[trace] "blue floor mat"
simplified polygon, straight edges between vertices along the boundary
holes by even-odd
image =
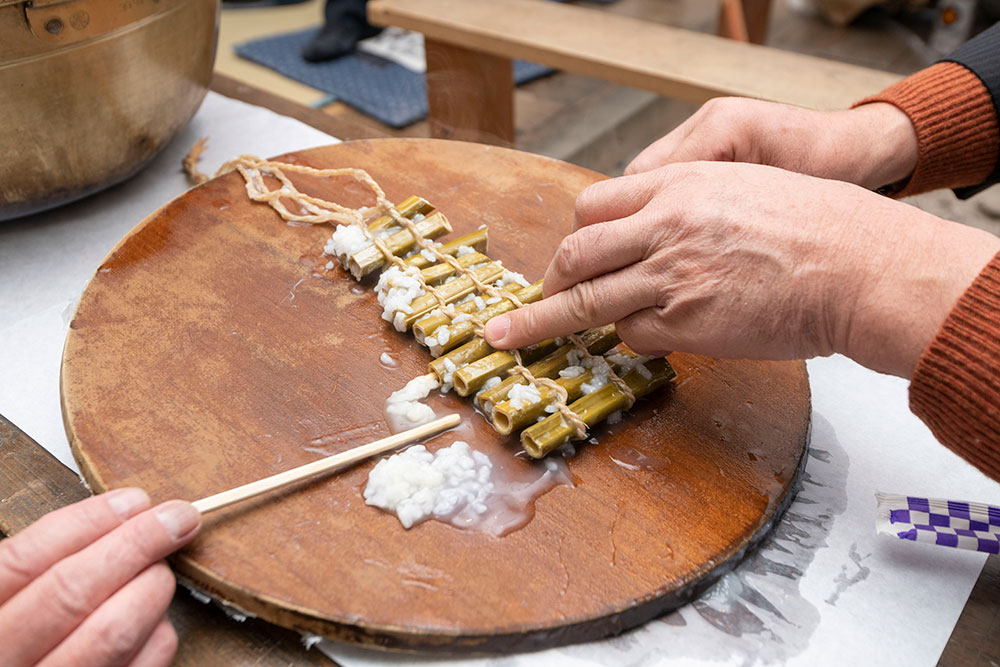
[[[423,74],[414,72],[398,64],[370,54],[358,52],[327,63],[310,63],[303,60],[300,54],[303,46],[317,30],[311,29],[250,41],[236,46],[235,51],[240,56],[276,71],[286,76],[328,93],[335,99],[348,104],[390,126],[400,129],[427,116],[426,88]],[[521,84],[551,73],[552,69],[542,65],[521,61],[514,61],[514,76],[516,83]]]

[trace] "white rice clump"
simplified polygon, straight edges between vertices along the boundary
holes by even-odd
[[[607,362],[602,357],[596,357],[592,359],[585,359],[582,363],[583,366],[588,367],[592,370],[593,376],[589,381],[584,383],[581,387],[582,391],[585,395],[593,393],[600,389],[608,383],[611,369]]]
[[[644,363],[653,359],[651,356],[639,355],[635,356],[619,352],[614,352],[605,356],[608,361],[616,366],[620,375],[624,376],[634,370],[647,380],[651,379],[652,375]]]
[[[394,317],[401,313],[405,314],[413,312],[411,304],[414,299],[426,294],[419,279],[419,270],[414,267],[407,267],[405,271],[396,266],[392,266],[381,274],[379,281],[375,288],[379,302],[383,307],[382,318],[387,321],[391,321],[397,330],[402,331],[406,329],[401,317]]]
[[[483,386],[481,391],[485,391],[499,385],[502,381],[500,377],[495,376],[488,379]]]
[[[523,287],[527,287],[531,285],[522,274],[513,271],[505,270],[505,271],[502,277],[498,282],[498,287],[502,287],[513,283]]]
[[[363,494],[367,504],[395,513],[406,529],[430,517],[448,518],[467,508],[479,516],[487,511],[486,500],[495,488],[491,480],[492,463],[487,456],[473,449],[464,441],[457,442],[432,454],[422,445],[416,445],[400,453],[382,460],[372,469]]]
[[[466,245],[461,245],[458,249],[456,253],[456,257],[460,258],[466,255],[473,254],[476,252],[474,248]]]
[[[324,246],[324,252],[328,255],[332,255],[341,258],[347,258],[372,244],[366,236],[363,230],[355,225],[348,224],[338,226],[331,237]]]
[[[403,430],[433,421],[436,417],[434,410],[429,406],[420,402],[427,397],[432,390],[437,388],[440,384],[431,376],[418,376],[408,382],[406,386],[390,395],[386,401],[385,412],[390,424],[393,429]]]
[[[516,384],[511,387],[508,397],[510,407],[516,410],[532,405],[541,401],[541,396],[539,390],[532,382],[528,384]]]
[[[584,374],[586,371],[585,367],[573,365],[575,366],[569,366],[566,368],[559,371],[559,378],[574,378]]]
[[[429,262],[433,263],[437,260],[436,256],[433,251],[427,248],[425,248],[420,251],[420,255]]]

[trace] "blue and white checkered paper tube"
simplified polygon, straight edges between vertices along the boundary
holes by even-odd
[[[875,494],[878,502],[877,531],[896,538],[994,554],[1000,553],[1000,507],[978,503],[880,493]]]

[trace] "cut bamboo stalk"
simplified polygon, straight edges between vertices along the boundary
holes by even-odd
[[[621,342],[613,324],[600,327],[588,330],[581,334],[581,338],[590,353],[599,356]],[[569,344],[561,346],[543,358],[527,367],[531,374],[537,377],[553,377],[568,365],[567,355],[574,347]],[[519,375],[512,375],[496,386],[479,394],[476,400],[483,411],[487,414],[491,414],[493,406],[505,400],[513,384],[524,384],[524,379]]]
[[[488,245],[488,235],[487,228],[484,226],[471,233],[438,247],[438,251],[443,254],[452,256],[456,255],[462,246],[467,246],[481,253],[485,253]],[[419,269],[423,269],[435,263],[418,253],[406,259],[406,263]]]
[[[439,305],[437,301],[430,293],[416,298],[410,305],[411,313],[399,313],[394,314],[393,323],[398,331],[405,331]],[[475,291],[475,285],[469,277],[462,277],[443,284],[437,288],[437,293],[448,303],[452,303]],[[482,282],[486,283],[495,281],[503,274],[504,268],[498,264],[491,262],[491,263],[473,270],[472,273]]]
[[[328,471],[353,464],[367,458],[422,439],[458,425],[462,418],[457,414],[451,414],[434,421],[382,439],[270,476],[193,502],[194,507],[203,514],[268,492]]]
[[[359,279],[377,270],[385,265],[386,259],[382,252],[373,243],[351,255],[346,266],[355,278]],[[445,216],[439,212],[431,215],[415,223],[416,231],[423,237],[427,239],[434,239],[452,232],[451,224]],[[384,242],[393,255],[399,256],[406,253],[415,247],[416,243],[413,234],[408,230],[402,229],[384,238]]]
[[[505,351],[493,351],[489,349],[493,352],[471,361],[465,366],[455,371],[453,375],[453,384],[456,391],[460,396],[467,396],[478,391],[493,377],[498,377],[512,368],[516,365],[516,358],[512,353]],[[530,364],[557,347],[555,339],[549,339],[520,350],[523,363]]]
[[[477,318],[484,323],[493,317],[512,311],[517,307],[510,299],[502,299],[501,301],[467,315],[470,319],[454,320],[446,327],[440,327],[430,336],[423,338],[414,331],[416,339],[427,346],[432,355],[436,357],[464,343],[474,336],[476,327],[472,318]],[[517,297],[521,302],[526,304],[538,301],[542,298],[542,280],[535,283],[516,292]]]
[[[428,266],[420,271],[426,284],[431,285],[436,285],[441,283],[448,278],[455,274],[456,270],[451,264],[442,262]],[[461,267],[466,268],[491,261],[486,255],[478,252],[466,254],[456,260]]]
[[[497,308],[505,302],[511,309],[514,303],[505,299],[496,300],[484,294],[477,294],[481,302],[471,299],[455,306],[455,311],[462,315],[473,315],[485,321],[494,315],[487,314]],[[435,335],[441,326],[452,325],[452,319],[442,312],[431,311],[427,316],[414,323],[412,328],[415,339],[422,345],[427,337]],[[517,286],[509,291],[523,303],[535,301],[541,299],[541,280],[535,285],[524,287]]]
[[[412,195],[394,207],[400,214],[403,217],[411,219],[418,215],[426,216],[434,209],[427,201],[419,197]],[[399,224],[394,217],[387,214],[381,216],[368,225],[369,232],[374,233],[385,228],[390,228]]]
[[[435,374],[439,381],[443,381],[446,370],[446,359],[458,367],[475,362],[497,352],[481,337],[475,337],[470,341],[429,362],[429,370]],[[520,349],[523,362],[530,364],[551,351],[555,346],[555,339],[549,339]],[[513,355],[503,352],[508,355],[513,359]],[[460,368],[456,374],[465,368]]]
[[[575,431],[562,414],[557,412],[521,432],[520,438],[523,449],[533,458],[542,458],[574,436]],[[627,397],[616,384],[610,382],[598,390],[579,399],[568,406],[589,428],[602,421],[614,412],[627,407]],[[636,369],[622,377],[637,399],[670,382],[675,378],[676,374],[666,359],[658,358],[647,362],[645,366],[649,373],[649,378]]]

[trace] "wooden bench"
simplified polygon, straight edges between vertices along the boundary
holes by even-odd
[[[518,58],[699,104],[716,96],[744,96],[818,109],[840,109],[895,82],[900,77],[890,73],[649,22],[601,11],[537,0],[372,0],[368,6],[369,18],[375,25],[400,27],[425,34],[430,131],[432,136],[512,146],[514,137],[512,58]]]

